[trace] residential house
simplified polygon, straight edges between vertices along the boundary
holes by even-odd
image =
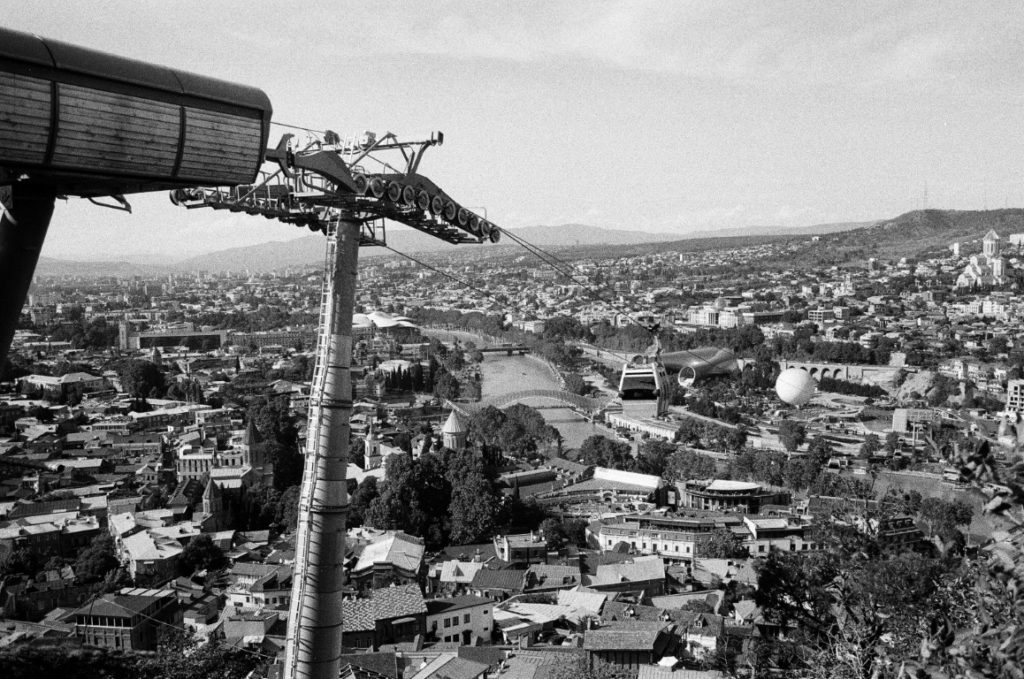
[[[130,575],[134,580],[145,579],[150,582],[162,582],[174,577],[178,560],[183,550],[183,546],[178,540],[155,533],[150,530],[145,530],[121,538],[121,557],[127,564]]]
[[[469,595],[430,600],[426,601],[427,611],[426,624],[427,632],[441,641],[459,643],[463,645],[471,645],[475,636],[485,642],[490,640],[494,624],[493,610],[495,602],[486,598]]]
[[[418,635],[425,635],[427,607],[417,584],[391,586],[370,591],[369,598],[348,599],[343,602],[343,645],[350,648],[369,648],[389,644],[411,641]]]
[[[642,591],[648,596],[664,594],[665,588],[665,567],[663,559],[658,555],[635,557],[632,561],[599,565],[596,574],[584,579],[584,585],[596,591]]]
[[[155,651],[160,630],[166,625],[180,627],[182,622],[182,615],[174,591],[135,588],[122,590],[116,594],[106,594],[82,606],[74,611],[75,636],[87,644],[122,651]]]
[[[424,543],[422,538],[411,536],[401,531],[386,531],[382,533],[369,534],[369,544],[359,545],[355,562],[348,574],[350,584],[360,590],[377,589],[393,584],[406,584],[419,583],[422,578],[423,570]],[[359,536],[367,535],[367,529],[359,529]]]
[[[586,654],[588,667],[593,671],[605,669],[612,672],[635,671],[641,666],[654,664],[664,656],[675,652],[676,638],[672,633],[675,625],[661,621],[622,621],[585,631],[583,647]]]
[[[459,657],[456,653],[441,653],[432,661],[424,664],[411,675],[408,679],[485,679],[490,665]]]
[[[293,567],[289,565],[269,565],[240,563],[232,567],[232,574],[246,574],[238,579],[226,589],[227,605],[238,613],[266,608],[287,609],[291,596]]]
[[[501,601],[513,595],[522,593],[525,588],[525,571],[510,569],[500,570],[485,568],[476,572],[469,588],[471,593],[480,596],[496,601]]]

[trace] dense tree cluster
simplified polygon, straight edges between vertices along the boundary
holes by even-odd
[[[711,422],[687,418],[682,420],[673,440],[686,446],[710,450],[739,452],[745,447],[747,438],[746,432],[742,426],[728,427]]]
[[[694,451],[683,450],[675,452],[669,456],[663,476],[669,483],[697,479],[709,479],[717,476],[717,467],[713,458]]]
[[[480,446],[486,459],[495,459],[501,454],[525,459],[534,455],[545,445],[556,443],[560,440],[560,435],[555,428],[547,424],[540,413],[535,409],[518,403],[502,410],[489,405],[473,414],[468,424],[467,441],[474,445]]]
[[[123,390],[131,396],[138,398],[153,397],[158,398],[163,396],[166,389],[164,371],[152,361],[141,359],[126,359],[116,363],[114,367],[121,382]]]
[[[886,391],[877,385],[871,384],[863,384],[837,379],[827,377],[823,377],[818,380],[818,387],[820,391],[874,398],[883,397],[887,395]]]
[[[792,337],[775,336],[768,344],[775,356],[792,359],[839,363],[882,365],[888,365],[893,348],[891,341],[884,337],[879,338],[877,346],[871,350],[856,342],[836,342],[814,341],[813,336],[817,329],[814,325],[805,325],[797,328]]]
[[[806,429],[803,424],[792,420],[783,420],[778,427],[778,434],[779,438],[786,450],[791,452],[796,450],[806,441]]]
[[[260,446],[262,455],[274,465],[274,488],[282,490],[301,483],[303,457],[298,445],[298,434],[294,416],[289,410],[287,397],[272,397],[262,394],[250,400],[246,415],[246,421],[253,421],[261,439],[255,445]]]
[[[204,533],[189,539],[178,559],[178,570],[181,575],[190,575],[199,570],[215,570],[227,566],[227,560],[223,552],[213,541],[209,534]]]
[[[581,444],[578,455],[578,461],[584,464],[615,469],[626,470],[631,469],[635,463],[632,454],[632,450],[629,444],[600,435],[591,435]]]

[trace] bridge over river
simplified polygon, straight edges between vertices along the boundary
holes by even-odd
[[[593,416],[607,406],[611,399],[590,398],[559,389],[527,389],[509,392],[483,399],[476,403],[463,403],[447,401],[448,406],[467,416],[488,406],[499,408],[519,402],[537,399],[552,401],[566,405],[589,416]]]

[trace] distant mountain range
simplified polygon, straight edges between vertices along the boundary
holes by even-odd
[[[601,228],[578,224],[528,227],[514,230],[516,235],[543,248],[616,246],[693,241],[717,238],[823,235],[827,237],[815,245],[835,259],[845,255],[902,256],[948,245],[950,241],[980,238],[989,228],[1004,234],[1024,232],[1024,208],[983,211],[930,210],[909,212],[894,218],[875,222],[849,222],[800,227],[750,227],[688,233],[684,235]],[[41,257],[37,272],[42,275],[99,276],[107,275],[138,276],[202,270],[216,272],[246,270],[260,272],[317,265],[323,257],[324,240],[322,234],[310,234],[296,239],[228,249],[192,257],[168,264],[143,262],[78,262]],[[389,245],[400,252],[414,254],[454,251],[456,247],[414,230],[394,228],[386,233]],[[391,254],[383,248],[365,248],[362,257]],[[496,245],[482,245],[488,253],[495,251]],[[517,247],[506,238],[499,246]]]
[[[227,249],[192,257],[171,263],[152,263],[148,261],[82,262],[42,257],[37,268],[39,275],[76,276],[88,277],[112,275],[122,276],[145,275],[202,270],[212,272],[248,270],[258,272],[317,265],[323,256],[324,241],[322,234],[313,234],[286,241],[278,241]],[[730,236],[828,234],[861,227],[868,223],[842,223],[802,227],[750,227],[688,233],[654,233],[617,229],[607,229],[579,224],[528,227],[512,230],[515,234],[527,241],[544,248],[560,247],[633,245]],[[415,230],[395,228],[387,232],[387,243],[396,250],[410,254],[454,251],[456,247]],[[366,248],[360,257],[392,254],[388,250],[381,248]],[[479,247],[492,251],[496,246],[486,244]],[[506,238],[500,245],[511,244]]]

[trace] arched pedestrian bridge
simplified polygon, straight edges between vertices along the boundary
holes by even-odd
[[[610,398],[592,398],[571,393],[565,390],[543,389],[533,389],[513,392],[486,399],[476,403],[459,403],[445,400],[447,405],[462,414],[468,416],[488,406],[500,408],[529,399],[545,399],[561,403],[589,414],[595,414],[605,408],[611,400]]]

